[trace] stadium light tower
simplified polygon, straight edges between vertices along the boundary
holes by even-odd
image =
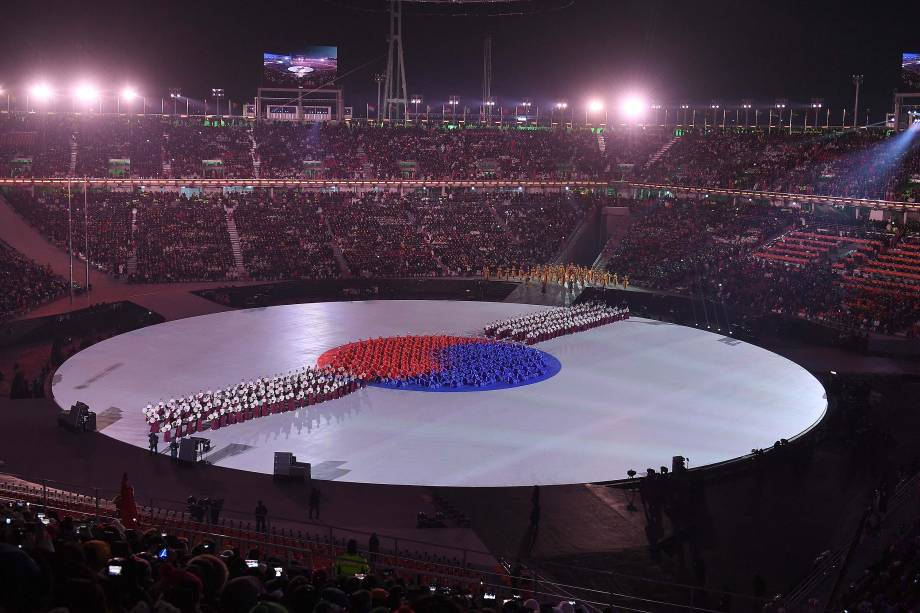
[[[814,110],[815,116],[814,128],[817,129],[819,126],[819,114],[820,110],[823,106],[823,99],[819,98],[812,98],[810,106]],[[806,124],[807,122],[807,114],[806,116]]]
[[[717,115],[718,111],[722,106],[717,102],[713,101],[709,107],[712,111],[713,117],[712,126],[715,127],[717,123]],[[706,126],[706,118],[704,115],[704,130]]]
[[[749,112],[752,107],[752,101],[749,99],[743,99],[741,107],[745,112],[745,128],[749,128]]]
[[[375,81],[377,85],[377,96],[376,119],[379,119],[381,116],[381,109],[382,101],[381,88],[384,83],[386,79],[386,75],[382,73],[376,73],[375,76]]]
[[[10,91],[1,85],[0,86],[0,95],[6,95],[7,99],[7,114],[9,115],[11,111],[11,104]]]
[[[620,108],[627,120],[639,120],[645,113],[649,106],[645,99],[636,94],[629,94],[621,102]],[[660,110],[660,105],[656,105]]]
[[[853,117],[853,127],[856,128],[858,123],[857,119],[858,115],[858,110],[859,92],[860,86],[864,81],[864,75],[860,74],[853,74],[852,77],[852,82],[855,87],[855,95]]]
[[[85,105],[90,109],[92,104],[98,100],[100,104],[99,110],[101,115],[101,96],[99,91],[94,85],[84,82],[77,85],[73,90],[72,105],[72,111],[76,111],[74,107],[76,103],[80,103],[81,107]]]
[[[585,111],[585,124],[589,125],[589,113],[596,114],[603,110],[605,118],[604,124],[606,125],[607,121],[607,112],[604,103],[599,99],[590,99],[587,103]]]
[[[531,98],[526,98],[521,102],[520,107],[524,109],[525,124],[529,118],[530,114],[530,110],[533,104]],[[518,106],[515,109],[515,116],[519,115],[518,110]]]
[[[53,95],[53,91],[50,85],[45,82],[38,82],[30,87],[26,101],[27,113],[30,109],[29,98],[30,97],[36,100],[40,103],[43,103],[51,99]]]
[[[215,108],[216,106],[215,114],[220,116],[220,100],[225,97],[225,92],[224,88],[211,88],[211,94],[215,101]]]
[[[411,96],[410,101],[414,106],[415,121],[418,122],[419,116],[418,105],[423,102],[422,97],[417,94]]]
[[[772,127],[772,113],[774,108],[778,110],[779,116],[779,120],[778,125],[781,130],[783,123],[783,111],[786,107],[787,103],[787,99],[776,99],[774,106],[775,107],[771,108],[769,125],[768,132]]]
[[[567,102],[563,101],[558,101],[553,107],[553,111],[551,111],[551,125],[553,122],[553,115],[555,110],[560,110],[561,121],[564,125],[564,116],[565,110],[568,106]]]
[[[452,121],[456,121],[456,111],[457,107],[460,103],[460,97],[456,95],[451,95],[449,99],[449,104],[452,110]]]
[[[120,94],[116,99],[116,113],[120,115],[120,105],[123,100],[127,104],[129,104],[135,99],[139,97],[137,90],[130,86],[125,86],[122,90]]]
[[[169,98],[173,99],[174,107],[174,115],[178,115],[177,108],[177,101],[182,97],[180,88],[169,88]]]
[[[483,102],[483,108],[486,121],[491,125],[492,111],[496,103],[496,101],[494,97],[487,98]]]

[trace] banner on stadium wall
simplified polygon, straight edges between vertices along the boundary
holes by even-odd
[[[297,119],[298,110],[296,106],[284,105],[268,105],[267,112],[267,118],[273,120],[293,121]]]
[[[206,177],[222,176],[225,170],[223,160],[217,159],[211,159],[207,160],[202,160],[202,174]]]
[[[110,176],[121,176],[126,174],[129,172],[131,164],[131,160],[127,158],[110,158],[108,161],[108,170]]]
[[[411,179],[415,178],[417,170],[417,162],[413,160],[400,160],[398,163],[400,169],[400,173],[403,179]]]
[[[305,160],[303,163],[303,175],[307,178],[311,179],[318,178],[322,173],[323,163],[318,160]]]
[[[33,161],[32,158],[18,157],[20,158],[15,158],[11,159],[9,164],[22,166],[31,165]]]

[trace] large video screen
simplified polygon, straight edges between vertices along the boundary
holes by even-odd
[[[286,54],[268,53],[263,53],[263,87],[299,88],[316,88],[328,85],[337,77],[337,47],[331,46],[310,46],[300,51]]]
[[[920,53],[902,53],[902,79],[904,87],[911,91],[920,91]]]

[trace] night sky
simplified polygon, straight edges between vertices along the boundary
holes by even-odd
[[[544,107],[561,98],[579,104],[593,95],[612,101],[628,89],[645,92],[650,99],[708,105],[714,99],[729,107],[747,97],[769,105],[779,96],[802,104],[820,96],[834,110],[852,105],[851,73],[866,74],[861,97],[879,120],[891,104],[891,93],[899,84],[900,52],[920,50],[920,30],[907,2],[864,4],[855,10],[840,2],[680,2],[673,0],[576,0],[568,9],[525,16],[480,18],[422,16],[418,7],[406,6],[404,39],[410,95],[419,93],[434,107],[458,93],[466,105],[475,106],[481,96],[482,42],[485,35],[493,35],[493,95],[508,106],[527,96]],[[292,51],[309,44],[338,45],[340,75],[366,64],[343,79],[347,102],[362,116],[365,103],[377,99],[373,75],[385,67],[387,14],[346,8],[383,8],[385,0],[264,0],[209,2],[158,0],[124,2],[7,2],[3,8],[0,41],[0,84],[16,92],[40,76],[66,90],[85,77],[116,91],[129,81],[151,97],[165,95],[168,87],[179,86],[185,94],[202,98],[211,87],[224,87],[231,99],[252,99],[259,84],[262,51]],[[559,0],[531,0],[537,6],[565,4]]]

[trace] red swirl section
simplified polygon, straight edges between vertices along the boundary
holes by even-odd
[[[320,367],[330,366],[335,368],[342,367],[350,374],[366,381],[379,378],[388,378],[392,379],[412,377],[439,372],[444,368],[437,356],[440,351],[450,347],[463,344],[496,342],[477,338],[445,335],[427,335],[425,336],[404,336],[361,340],[332,349],[319,356],[317,362]]]

